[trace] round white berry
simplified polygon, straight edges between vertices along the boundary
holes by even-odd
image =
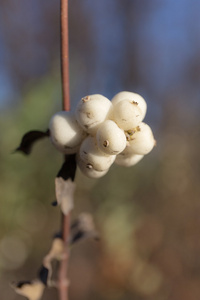
[[[96,140],[94,137],[88,136],[82,143],[79,151],[79,155],[81,159],[82,160],[86,163],[92,166],[92,168],[96,170],[97,171],[104,171],[108,169],[112,164],[114,161],[116,157],[116,155],[108,155],[104,153],[98,148]]]
[[[134,101],[125,99],[119,102],[114,106],[113,113],[113,117],[118,126],[124,130],[128,130],[137,126],[141,121],[143,117],[141,111],[136,101],[135,103]]]
[[[105,120],[107,121],[103,122],[97,131],[96,137],[98,146],[100,150],[109,155],[116,155],[124,150],[126,146],[126,138],[125,134],[123,130],[119,128],[115,122],[110,120]]]
[[[53,144],[59,151],[63,153],[68,154],[76,153],[82,141],[86,135],[86,134],[79,125],[76,120],[74,115],[69,112],[65,111],[63,111],[56,113],[51,119],[49,124],[50,136],[51,140]]]
[[[120,92],[113,97],[111,101],[114,106],[121,101],[124,100],[128,99],[129,101],[133,101],[139,104],[138,105],[138,106],[141,110],[142,116],[142,120],[143,120],[146,114],[147,109],[147,105],[146,102],[142,96],[136,93],[125,91],[121,91],[123,92]]]
[[[117,157],[115,161],[115,163],[121,166],[123,166],[128,167],[133,166],[139,162],[144,156],[145,155],[129,154],[124,154],[123,152],[121,153],[120,153]]]
[[[111,113],[112,109],[112,104],[110,100],[103,96],[98,94],[93,94],[95,95],[90,95],[85,97],[80,100],[78,104],[75,112],[77,121],[78,121],[82,128],[89,133],[94,135],[100,125],[101,124],[108,118]]]
[[[86,176],[90,178],[99,178],[105,175],[109,170],[109,168],[103,171],[98,171],[93,168],[93,166],[88,163],[87,163],[81,159],[79,155],[77,157],[77,164],[82,173]]]
[[[143,155],[147,154],[148,153],[152,150],[155,145],[155,141],[151,128],[145,123],[141,122],[133,131],[129,136],[128,146],[129,152],[132,151],[132,153]]]

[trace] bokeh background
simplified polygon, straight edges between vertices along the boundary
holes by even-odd
[[[157,143],[156,148],[137,165],[131,168],[113,166],[106,176],[98,180],[87,179],[78,172],[75,206],[73,217],[84,211],[92,214],[101,237],[99,243],[92,240],[79,243],[72,250],[69,270],[70,284],[70,300],[83,300],[196,300],[200,299],[200,166],[199,158],[200,148],[200,20],[199,16],[200,4],[199,0],[153,0],[149,1],[133,0],[72,0],[69,9],[71,102],[73,108],[80,98],[90,93],[100,93],[110,98],[123,89],[138,92],[147,100],[148,112],[145,120],[153,129]],[[35,278],[43,257],[48,252],[53,234],[60,228],[60,210],[51,206],[51,202],[55,200],[54,185],[54,178],[62,162],[62,155],[56,152],[48,139],[37,143],[30,157],[26,157],[21,154],[12,154],[24,133],[32,129],[46,130],[51,115],[61,109],[61,97],[59,47],[59,1],[53,0],[44,1],[36,0],[1,0],[0,5],[0,204],[0,289],[1,299],[18,300],[23,298],[16,295],[8,285],[11,281]],[[58,299],[56,289],[51,289],[46,291],[43,299]]]

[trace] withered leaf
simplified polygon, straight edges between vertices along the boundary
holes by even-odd
[[[73,182],[74,181],[76,170],[76,154],[71,154],[73,155],[67,155],[65,156],[65,160],[63,164],[56,177],[60,177],[66,180],[70,178]]]
[[[11,283],[11,287],[15,290],[16,293],[25,297],[29,300],[40,300],[43,294],[45,287],[45,285],[40,280],[36,279],[35,280],[29,281],[21,281],[17,283]]]
[[[93,238],[97,240],[99,239],[99,236],[95,228],[95,227],[92,215],[88,213],[81,213],[78,217],[71,225],[70,241],[69,242],[71,245],[77,242],[78,241],[89,238]]]
[[[65,257],[65,248],[63,239],[60,236],[60,232],[58,237],[58,235],[54,236],[49,252],[44,256],[43,260],[43,264],[41,268],[40,267],[39,276],[40,280],[46,285],[49,286],[53,286],[52,275],[53,271],[52,262],[54,260],[60,261],[61,260]]]
[[[21,288],[23,285],[27,284],[31,284],[31,281],[29,280],[23,280],[25,281],[20,281],[15,284],[17,288]]]
[[[71,178],[65,180],[61,177],[56,177],[55,182],[55,190],[57,203],[61,206],[61,210],[64,215],[66,215],[73,209],[74,205],[74,196],[75,184],[72,180]]]
[[[47,285],[48,283],[49,273],[49,269],[42,265],[40,269],[39,268],[38,276],[41,281],[41,283],[42,281],[44,285]]]
[[[19,146],[15,151],[20,151],[27,155],[29,155],[31,153],[32,147],[34,144],[36,142],[41,139],[49,136],[49,130],[48,130],[45,132],[34,130],[35,131],[30,131],[26,133],[23,137]]]
[[[84,232],[82,232],[81,230],[77,232],[72,235],[71,234],[70,244],[73,244],[80,240],[84,238],[85,235]]]
[[[45,257],[44,257],[43,261],[45,266],[49,264],[52,260],[57,260],[59,261],[63,259],[64,251],[64,242],[62,238],[60,237],[55,237],[52,242],[51,247],[49,251]]]

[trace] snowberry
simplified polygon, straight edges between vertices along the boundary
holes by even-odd
[[[106,170],[111,166],[114,161],[116,157],[116,155],[108,155],[104,153],[98,148],[96,140],[94,137],[88,136],[82,143],[79,151],[79,155],[82,161],[84,161],[89,166],[97,171],[104,171]]]
[[[133,166],[142,159],[144,155],[150,152],[155,144],[155,141],[150,127],[146,124],[141,122],[145,117],[147,106],[145,101],[139,94],[124,91],[117,94],[113,97],[112,102],[102,95],[96,94],[87,96],[81,99],[78,104],[75,111],[75,117],[69,112],[62,111],[56,114],[51,118],[49,126],[50,136],[52,142],[58,150],[66,154],[77,153],[77,163],[82,172],[89,177],[97,178],[102,176],[107,173],[111,165],[116,159],[116,164],[124,166]]]
[[[74,115],[69,112],[63,111],[56,113],[51,119],[49,124],[50,136],[52,142],[57,149],[63,153],[68,154],[76,153],[83,139],[86,135],[86,134],[79,125],[76,120]]]
[[[111,114],[112,108],[112,104],[110,100],[103,96],[98,94],[93,94],[95,95],[90,95],[85,97],[80,100],[78,104],[75,112],[77,121],[78,121],[82,128],[89,133],[94,135],[100,124],[106,120],[109,116]]]
[[[141,110],[139,107],[137,102],[130,100],[129,100],[126,99],[119,102],[114,106],[113,113],[113,117],[118,126],[124,130],[128,130],[137,126],[141,122],[143,117],[142,114]]]
[[[92,178],[99,178],[105,175],[109,170],[109,168],[103,171],[98,171],[93,168],[91,164],[87,163],[81,159],[79,155],[77,157],[77,164],[82,173],[86,176]]]
[[[129,154],[124,154],[123,152],[121,153],[117,156],[117,157],[115,161],[115,163],[121,166],[129,167],[134,165],[138,163],[144,156],[145,155]]]
[[[111,101],[114,106],[121,101],[124,100],[128,99],[129,101],[133,101],[137,103],[138,103],[138,107],[140,108],[142,115],[142,120],[143,120],[146,114],[147,109],[147,105],[146,102],[143,97],[136,93],[125,91],[121,91],[123,92],[120,92],[113,97]]]
[[[155,141],[151,128],[145,123],[141,122],[135,129],[127,131],[126,134],[127,134],[128,144],[127,148],[130,149],[127,151],[137,154],[144,155],[148,153],[152,150],[155,145]]]
[[[124,131],[118,127],[116,123],[110,120],[106,120],[99,128],[96,135],[97,143],[101,151],[102,151],[107,154],[112,155],[116,155],[124,150],[126,146],[126,137]]]

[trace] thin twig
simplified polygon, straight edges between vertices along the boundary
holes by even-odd
[[[69,237],[70,229],[70,214],[66,215],[62,215],[62,233],[63,239],[65,243],[65,256],[62,260],[60,264],[59,272],[58,277],[58,287],[60,300],[68,300],[68,291],[69,281],[67,278],[68,263],[69,255],[68,241]]]
[[[68,24],[68,0],[61,0],[60,3],[61,7],[60,10],[61,18],[60,22],[61,28],[61,70],[62,83],[63,105],[63,110],[70,111],[70,103],[69,80],[69,47]],[[67,274],[69,254],[68,243],[70,231],[70,214],[66,215],[66,216],[62,214],[62,235],[65,246],[65,258],[61,261],[59,270],[58,279],[58,287],[60,300],[68,300],[68,288],[69,282],[67,278]]]
[[[62,83],[63,103],[63,110],[69,111],[70,109],[70,102],[69,81],[69,44],[68,23],[68,0],[61,0],[61,12],[60,10],[61,18],[61,65]]]

